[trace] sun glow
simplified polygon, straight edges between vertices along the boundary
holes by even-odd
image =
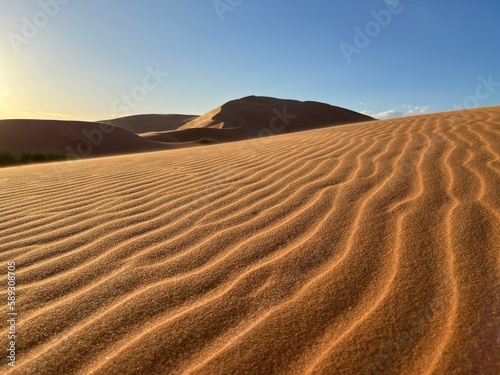
[[[10,91],[7,85],[0,82],[0,98],[4,98],[10,95]]]

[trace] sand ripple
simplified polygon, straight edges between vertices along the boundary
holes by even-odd
[[[488,374],[500,373],[500,214],[500,107],[347,125],[242,142],[144,154],[1,169],[0,255],[3,263],[14,260],[18,269],[18,364],[13,374]],[[0,282],[6,285],[5,271]],[[5,324],[0,335],[6,337]]]

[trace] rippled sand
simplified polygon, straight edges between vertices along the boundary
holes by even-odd
[[[188,149],[0,169],[0,255],[3,262],[17,262],[18,299],[17,374],[475,374],[500,374],[500,107],[339,126],[254,140]],[[6,270],[0,283],[6,285]],[[0,336],[6,337],[5,323]]]

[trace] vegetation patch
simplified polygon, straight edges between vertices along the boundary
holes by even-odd
[[[217,143],[216,140],[215,140],[211,138],[206,138],[204,137],[197,141],[199,143],[204,144],[208,144]]]
[[[16,152],[5,150],[0,150],[0,167],[5,166],[19,165],[35,163],[40,163],[73,159],[73,157],[67,153],[60,151],[32,152],[30,151]]]

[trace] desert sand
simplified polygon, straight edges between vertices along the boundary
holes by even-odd
[[[123,129],[112,125],[101,123],[77,121],[35,120],[0,120],[0,149],[15,151],[67,151],[80,157],[91,157],[171,149],[168,145],[150,141]]]
[[[60,151],[77,158],[116,155],[199,146],[202,139],[209,139],[211,143],[223,143],[325,127],[374,120],[371,117],[342,108],[315,102],[304,102],[266,97],[250,96],[234,100],[214,109],[203,116],[189,115],[137,115],[95,122],[42,120],[0,120],[0,149],[16,152],[31,151],[37,152]]]
[[[158,115],[151,114],[147,115],[136,115],[106,120],[98,121],[101,122],[111,124],[136,134],[149,133],[149,132],[162,131],[176,130],[183,125],[199,117],[198,116],[192,115]]]
[[[17,364],[11,374],[498,374],[500,370],[500,106],[381,121],[365,122],[277,135],[272,137],[199,147],[0,169],[0,239],[1,262],[16,261],[18,283]],[[216,122],[217,110],[208,118],[198,118],[186,128],[223,128],[228,121]],[[6,271],[1,274],[1,285],[7,285]],[[0,337],[6,337],[7,329],[4,322]]]

